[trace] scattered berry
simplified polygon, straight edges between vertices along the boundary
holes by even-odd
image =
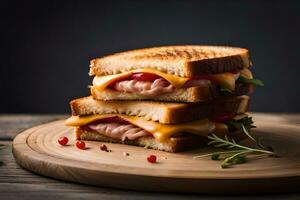
[[[155,155],[151,155],[147,157],[148,162],[153,163],[155,163],[157,158],[156,157]]]
[[[76,147],[83,150],[84,148],[85,150],[85,142],[83,141],[77,141],[76,143]]]
[[[67,144],[68,142],[68,138],[63,136],[58,139],[58,143],[63,146]]]
[[[108,152],[107,146],[105,144],[101,144],[100,146],[100,150]]]

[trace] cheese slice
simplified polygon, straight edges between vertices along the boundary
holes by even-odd
[[[189,78],[180,77],[173,75],[168,74],[157,70],[151,69],[136,69],[138,70],[134,70],[117,74],[104,76],[95,76],[95,78],[93,80],[93,85],[97,87],[97,90],[102,91],[109,85],[114,82],[121,79],[129,77],[131,74],[136,73],[149,73],[157,75],[164,78],[165,79],[172,85],[177,88],[181,88],[189,79]]]
[[[117,116],[129,122],[130,123],[147,131],[153,135],[157,141],[161,142],[165,142],[171,137],[175,136],[182,133],[190,133],[201,136],[206,137],[210,134],[214,133],[218,135],[222,135],[228,133],[228,130],[226,125],[222,123],[216,123],[212,122],[207,119],[198,120],[190,122],[185,123],[168,125],[169,124],[161,124],[157,122],[152,121],[148,121],[141,117],[122,115],[124,114],[103,114],[101,115],[77,116],[73,116],[67,119],[64,123],[68,126],[73,126],[77,127],[81,126],[86,125],[97,120],[113,117]]]
[[[179,89],[184,87],[185,83],[190,80],[190,78],[182,77],[165,73],[158,70],[150,69],[136,69],[138,70],[134,70],[117,74],[104,76],[95,76],[93,80],[93,84],[97,89],[98,91],[102,91],[106,89],[106,87],[113,83],[113,82],[124,79],[128,77],[133,73],[149,73],[157,75],[167,80],[170,84]],[[208,75],[211,79],[212,80],[217,83],[217,84],[229,89],[230,90],[234,90],[235,88],[235,82],[237,78],[238,78],[240,73],[235,74],[228,72],[223,72],[225,73],[214,74]],[[241,71],[245,70],[244,74],[245,73],[252,74],[251,73],[248,69],[244,69]]]
[[[240,75],[248,79],[253,79],[253,76],[251,72],[248,68],[244,68],[244,69],[240,71]]]
[[[235,83],[238,78],[240,74],[239,73],[233,74],[234,73],[224,72],[226,73],[222,73],[211,75],[210,75],[213,81],[220,85],[221,86],[228,89],[232,91],[235,89]]]

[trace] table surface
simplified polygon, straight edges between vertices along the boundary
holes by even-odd
[[[274,194],[256,195],[253,193],[254,196],[221,196],[188,194],[161,193],[141,192],[109,188],[99,187],[70,183],[40,176],[27,171],[18,166],[13,158],[11,146],[13,138],[20,132],[23,130],[39,124],[48,122],[59,119],[63,119],[67,115],[14,115],[0,114],[0,143],[6,145],[6,149],[0,150],[0,199],[44,199],[44,200],[62,197],[64,199],[136,199],[141,199],[145,200],[152,199],[170,199],[174,200],[179,199],[207,199],[211,200],[224,199],[232,200],[241,199],[270,199],[275,200],[279,199],[288,200],[296,200],[300,199],[300,193],[286,194]],[[279,114],[295,124],[300,124],[300,114]]]

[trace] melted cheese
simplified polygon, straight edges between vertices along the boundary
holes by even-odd
[[[244,69],[240,71],[240,75],[241,75],[246,78],[249,79],[253,79],[253,76],[251,72],[248,68],[244,68]]]
[[[235,89],[235,84],[236,80],[239,76],[239,73],[235,74],[227,72],[223,73],[222,73],[211,75],[210,75],[215,82],[221,86],[228,89],[232,91]]]
[[[116,81],[121,80],[128,77],[133,73],[148,73],[155,74],[167,80],[170,84],[179,89],[184,87],[185,83],[191,78],[181,77],[165,73],[157,70],[151,69],[136,69],[138,70],[134,70],[117,74],[104,76],[95,76],[93,80],[93,85],[98,89],[96,90],[101,91],[105,90],[107,86]],[[231,90],[235,90],[235,82],[239,75],[239,73],[235,74],[228,72],[224,72],[226,73],[213,74],[209,75],[213,81],[217,83],[217,84],[227,88]],[[247,69],[243,69],[242,71],[247,74],[252,73]]]
[[[106,118],[113,117],[117,116],[147,131],[153,135],[157,141],[161,142],[165,142],[171,137],[185,132],[195,134],[200,136],[207,137],[209,134],[214,133],[220,135],[226,134],[228,132],[226,124],[220,123],[215,123],[210,121],[206,119],[198,120],[190,122],[178,124],[171,124],[173,125],[165,124],[161,124],[157,122],[148,121],[141,117],[123,115],[121,114],[105,114],[101,115],[77,116],[72,116],[65,121],[65,124],[69,126],[73,126],[77,127],[81,126],[86,125],[94,121]]]

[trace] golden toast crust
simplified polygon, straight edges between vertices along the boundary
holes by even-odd
[[[98,75],[98,76],[115,74],[136,69],[140,69],[144,68],[160,70],[160,71],[175,75],[182,77],[189,77],[197,75],[206,74],[220,73],[228,71],[239,70],[249,67],[251,64],[249,53],[247,49],[234,47],[212,46],[190,45],[183,45],[179,46],[167,46],[148,48],[134,50],[117,53],[100,58],[96,58],[90,61],[90,75]]]
[[[143,117],[148,120],[157,121],[164,124],[170,124],[181,123],[217,115],[224,113],[235,113],[239,114],[247,112],[249,101],[249,96],[239,96],[237,97],[226,97],[206,102],[200,103],[176,103],[168,102],[146,101],[99,101],[95,100],[91,97],[87,97],[76,99],[70,102],[71,109],[73,115],[82,115],[103,114],[105,113],[110,114],[114,113],[119,114],[123,114],[136,116]]]

